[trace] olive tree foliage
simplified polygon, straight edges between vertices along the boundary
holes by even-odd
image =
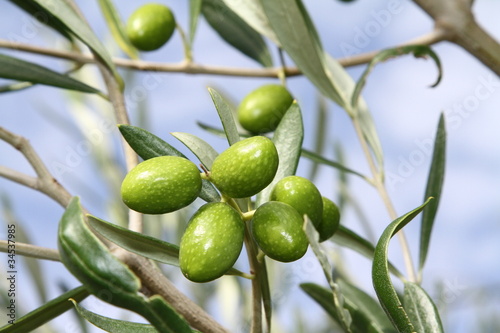
[[[446,41],[459,45],[496,74],[500,76],[500,45],[474,20],[472,0],[414,0],[435,22],[433,30],[418,38],[380,51],[338,59],[325,52],[313,20],[302,0],[192,0],[188,2],[190,16],[188,22],[177,22],[177,30],[183,41],[185,60],[177,64],[148,62],[140,59],[140,53],[127,39],[123,20],[115,7],[119,4],[110,0],[97,1],[111,34],[125,56],[119,57],[107,50],[73,0],[10,0],[15,5],[56,31],[67,41],[66,46],[56,49],[0,39],[0,47],[65,60],[71,67],[67,73],[60,73],[13,55],[0,54],[0,77],[17,81],[1,88],[2,93],[18,93],[35,85],[46,85],[98,96],[112,107],[115,123],[119,125],[121,145],[127,171],[135,167],[141,160],[165,155],[184,156],[179,150],[156,135],[131,123],[124,92],[129,82],[121,70],[142,71],[157,75],[170,72],[219,76],[278,78],[284,85],[290,77],[305,76],[324,98],[338,104],[351,120],[368,166],[369,173],[365,174],[339,160],[332,160],[302,147],[304,136],[300,104],[293,103],[271,137],[278,151],[280,162],[274,183],[283,177],[295,174],[299,160],[306,159],[338,171],[340,178],[358,177],[376,190],[390,218],[385,229],[374,242],[342,225],[328,242],[358,252],[370,260],[374,293],[365,291],[332,265],[336,257],[318,239],[318,235],[306,216],[303,227],[312,250],[324,273],[324,284],[301,281],[299,287],[331,317],[327,331],[353,332],[444,332],[435,302],[421,285],[425,263],[432,259],[428,253],[435,218],[441,198],[446,158],[446,124],[443,116],[437,125],[431,163],[422,204],[402,215],[397,213],[387,189],[383,150],[368,106],[361,94],[369,74],[377,64],[391,58],[408,55],[430,59],[437,68],[435,86],[441,79],[441,62],[431,46]],[[172,274],[180,275],[178,237],[168,241],[147,235],[145,220],[157,218],[126,210],[117,194],[116,205],[123,214],[116,214],[117,221],[106,221],[82,206],[79,193],[71,193],[58,182],[43,160],[43,152],[36,151],[26,137],[0,126],[0,139],[19,151],[34,170],[35,177],[0,164],[0,176],[44,194],[66,209],[59,222],[58,244],[51,248],[35,246],[16,239],[15,255],[42,260],[59,261],[82,284],[0,328],[0,332],[28,332],[41,326],[67,311],[76,308],[82,318],[109,332],[145,331],[174,332],[229,332],[209,311],[207,305],[192,300],[173,283]],[[231,268],[228,273],[241,291],[239,321],[253,333],[273,331],[273,315],[279,304],[274,301],[270,272],[281,268],[261,254],[247,229],[245,236],[247,266]],[[259,63],[261,68],[214,67],[195,62],[192,47],[201,15],[227,44]],[[214,127],[199,123],[207,132],[224,137],[232,144],[248,136],[235,121],[233,104],[217,89],[208,89],[222,125]],[[109,318],[103,313],[94,313],[78,304],[91,294],[114,306],[132,311],[143,317],[149,324],[131,322]],[[209,170],[217,153],[207,142],[190,134],[173,133],[180,147],[185,145],[196,157],[203,170]],[[417,216],[421,218],[418,260],[412,258],[403,228]],[[240,199],[231,202],[243,212],[268,201],[272,187],[267,187],[254,200]],[[405,262],[404,270],[397,267],[388,259],[388,249],[393,237],[398,239]],[[96,66],[103,83],[85,82],[76,75],[83,66]],[[199,197],[206,202],[221,201],[219,193],[205,181]],[[169,217],[169,224],[176,224],[180,233],[189,216],[183,211]],[[357,82],[348,74],[345,67],[362,65],[364,70]],[[99,171],[109,178],[117,177],[109,160]],[[0,251],[12,253],[11,241],[0,240]],[[270,48],[279,50],[274,60]],[[166,271],[163,263],[174,268]],[[294,63],[286,66],[285,58]]]

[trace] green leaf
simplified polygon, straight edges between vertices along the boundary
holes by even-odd
[[[92,312],[82,307],[72,300],[71,300],[78,313],[89,322],[95,326],[107,332],[116,333],[157,333],[158,331],[152,325],[126,321],[114,319],[102,316],[98,314]]]
[[[5,333],[23,333],[32,331],[69,310],[72,309],[72,305],[68,300],[71,298],[78,302],[84,300],[89,294],[88,290],[84,287],[80,286],[65,293],[41,306],[15,321],[14,325],[9,324],[2,327],[0,327],[0,332]]]
[[[294,101],[283,117],[275,131],[272,139],[278,152],[279,160],[279,165],[274,179],[268,186],[257,195],[256,207],[268,201],[272,190],[278,181],[287,176],[294,175],[296,171],[299,162],[304,133],[303,130],[303,124],[301,111],[298,103]]]
[[[402,333],[415,333],[414,328],[405,310],[402,305],[390,278],[388,262],[388,250],[390,241],[392,237],[422,211],[432,198],[428,198],[422,205],[400,217],[395,220],[386,227],[376,246],[372,269],[372,277],[374,288],[381,304],[394,326]]]
[[[341,246],[349,248],[359,253],[372,261],[374,256],[375,250],[375,246],[367,240],[362,237],[350,229],[340,224],[339,229],[338,229],[331,239],[334,242]],[[389,262],[389,269],[391,273],[398,277],[402,279],[403,275],[396,267]]]
[[[190,43],[193,44],[200,15],[202,6],[203,0],[190,0],[189,3],[189,35]]]
[[[222,0],[203,0],[202,7],[202,12],[207,21],[210,25],[226,42],[234,47],[247,56],[266,67],[272,66],[272,59],[266,44],[261,35],[250,26],[227,6]]]
[[[338,162],[327,159],[320,155],[306,149],[302,149],[301,153],[302,157],[304,157],[310,159],[310,160],[320,164],[324,164],[335,168],[344,172],[358,176],[367,181],[370,179],[366,176],[345,166]]]
[[[215,90],[211,88],[208,88],[210,94],[215,106],[219,116],[224,129],[229,145],[231,145],[241,140],[237,128],[233,115],[234,113],[231,108],[229,103]]]
[[[115,68],[115,67],[109,54],[89,26],[66,0],[29,0],[36,2],[46,10],[59,19],[67,28],[73,32],[75,36],[95,52],[113,72],[118,81],[120,80]]]
[[[59,224],[58,239],[58,245],[62,262],[74,276],[82,282],[88,289],[91,293],[96,294],[103,290],[109,290],[114,292],[112,304],[124,306],[128,300],[128,294],[133,293],[138,291],[140,287],[140,281],[129,269],[129,268],[112,255],[108,248],[92,233],[86,223],[84,215],[78,198],[74,197],[71,201],[61,219]]]
[[[325,59],[323,50],[316,31],[309,16],[300,0],[280,0],[268,1],[260,0],[271,26],[279,40],[282,47],[292,59],[305,76],[317,87],[322,94],[331,99],[343,107],[347,106],[347,101],[343,93],[334,83],[335,78],[325,65]]]
[[[73,41],[73,37],[72,37],[70,32],[62,22],[56,17],[35,2],[31,1],[21,0],[8,0],[32,16],[38,21],[52,28],[58,32],[63,36],[70,41]]]
[[[131,252],[168,265],[179,266],[179,246],[158,239],[147,235],[141,234],[103,220],[91,215],[87,215],[89,225],[97,232],[108,240]],[[240,276],[244,275],[242,272],[232,267],[226,274],[229,275],[236,275]]]
[[[127,125],[118,125],[121,134],[131,147],[139,156],[145,160],[156,157],[163,156],[175,156],[182,157],[187,159],[187,157],[168,143],[148,131],[138,127]],[[202,180],[202,188],[199,197],[208,202],[218,202],[221,198],[214,186],[208,180]]]
[[[437,55],[429,46],[423,45],[408,45],[381,51],[371,60],[357,83],[351,98],[351,104],[355,109],[357,105],[359,96],[362,89],[366,83],[367,78],[369,74],[373,69],[376,64],[397,56],[408,54],[412,53],[415,57],[422,58],[429,56],[434,60],[438,68],[438,77],[436,81],[432,86],[433,87],[438,85],[442,76],[442,69],[440,61]]]
[[[134,59],[138,59],[138,54],[137,50],[131,43],[127,35],[126,30],[118,12],[112,0],[98,0],[99,5],[104,16],[106,22],[109,28],[114,39],[118,45],[130,58]]]
[[[326,101],[324,97],[318,94],[317,99],[317,105],[316,116],[313,133],[315,133],[314,140],[314,153],[320,156],[323,154],[324,147],[326,142],[327,131],[328,127],[328,113]],[[314,162],[313,163],[310,169],[308,178],[312,181],[316,178],[319,169],[319,165],[318,161],[310,159]]]
[[[422,214],[422,221],[420,238],[419,270],[421,274],[425,263],[429,247],[431,235],[440,200],[444,180],[446,159],[446,136],[445,119],[443,114],[441,114],[439,121],[434,144],[433,155],[425,192],[425,198],[431,197],[435,198],[424,210]]]
[[[194,153],[206,169],[210,170],[213,162],[218,155],[218,153],[210,144],[194,135],[188,133],[175,132],[171,133],[171,134],[185,145],[189,149]]]
[[[427,293],[418,284],[410,282],[405,282],[404,289],[404,298],[403,298],[405,310],[407,311],[409,317],[415,328],[415,332],[436,333],[440,333],[444,332],[437,307]]]
[[[179,266],[178,255],[179,257],[179,246],[165,242],[156,238],[132,231],[126,228],[110,223],[91,215],[88,215],[88,221],[90,226],[97,232],[112,242],[129,251],[159,262],[170,265]]]
[[[98,90],[72,78],[66,75],[60,74],[49,69],[36,64],[5,55],[0,54],[0,77],[10,79],[21,81],[28,81],[33,83],[46,85],[89,93],[100,93]]]
[[[332,75],[329,77],[335,78],[334,82],[340,95],[345,102],[344,107],[350,117],[356,117],[359,121],[362,132],[377,161],[380,170],[383,170],[383,154],[381,144],[377,134],[371,114],[366,103],[360,95],[357,110],[357,112],[354,111],[350,103],[356,84],[352,78],[340,64],[338,61],[328,54],[324,52],[325,66]]]
[[[340,286],[333,280],[332,272],[333,270],[331,265],[325,253],[322,249],[319,243],[319,234],[316,230],[307,216],[306,215],[303,227],[311,247],[323,270],[325,276],[332,292],[331,295],[332,297],[330,301],[333,303],[333,310],[337,315],[338,322],[345,332],[351,332],[352,317],[349,310],[346,306],[344,298],[342,294]]]
[[[62,262],[77,279],[82,282],[89,292],[109,303],[124,308],[129,309],[143,316],[161,332],[167,332],[178,333],[191,332],[186,322],[158,295],[147,298],[141,292],[141,282],[127,266],[112,255],[108,248],[93,234],[86,222],[78,197],[74,197],[70,202],[59,224],[58,243]]]
[[[280,45],[278,38],[270,26],[269,22],[263,8],[259,1],[251,0],[223,0],[226,5],[230,8],[241,18],[261,34],[272,40],[275,44]]]
[[[342,291],[345,306],[349,311],[353,319],[351,327],[353,333],[390,333],[395,332],[390,322],[379,304],[370,296],[363,291],[339,278],[337,283]],[[331,290],[313,283],[304,283],[299,286],[304,291],[320,305],[336,322],[340,324],[339,314],[333,303],[333,294]]]

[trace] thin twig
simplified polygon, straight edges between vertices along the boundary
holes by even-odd
[[[0,139],[6,142],[21,152],[26,158],[37,174],[38,178],[33,178],[13,170],[3,167],[0,168],[0,175],[4,176],[23,185],[36,189],[52,198],[53,199],[64,207],[68,205],[71,199],[71,194],[62,187],[52,175],[39,156],[35,151],[27,139],[21,136],[15,134],[1,127],[0,128]]]
[[[352,120],[363,151],[369,165],[369,167],[373,176],[373,181],[372,183],[377,190],[387,210],[391,220],[395,220],[398,216],[388,193],[382,177],[382,173],[379,169],[374,160],[367,143],[360,124],[358,117],[353,117]],[[398,231],[398,237],[401,247],[407,273],[409,280],[415,282],[417,278],[407,239],[403,230]]]
[[[302,75],[299,69],[294,67],[260,68],[234,68],[221,66],[203,65],[188,61],[183,61],[175,64],[167,63],[152,62],[140,60],[134,60],[116,57],[112,59],[115,65],[119,67],[143,71],[164,72],[170,72],[190,74],[202,74],[245,77],[279,77],[283,74],[288,77]],[[75,61],[81,63],[95,63],[96,61],[92,55],[69,51],[57,50],[45,48],[28,44],[0,39],[0,47],[18,50],[48,56]],[[361,54],[338,59],[339,63],[345,67],[349,67],[368,63],[380,50],[377,50]],[[431,45],[443,40],[445,36],[443,30],[436,29],[436,30],[402,44],[400,46],[411,44],[420,44]]]
[[[58,251],[54,249],[46,248],[24,243],[16,242],[15,245],[15,251],[16,255],[22,255],[33,258],[40,259],[55,261],[60,261],[60,256]],[[0,252],[4,252],[8,253],[10,249],[8,247],[10,243],[5,240],[0,240]]]
[[[130,253],[124,257],[125,262],[141,280],[144,286],[153,294],[157,294],[161,296],[170,304],[187,320],[192,327],[205,333],[230,333],[210,316],[200,307],[181,292],[164,276],[162,272],[147,259]]]

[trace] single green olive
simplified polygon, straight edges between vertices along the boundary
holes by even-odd
[[[340,212],[338,206],[332,201],[326,197],[322,197],[323,203],[323,211],[322,220],[317,229],[320,236],[319,241],[322,242],[328,239],[333,236],[338,229],[340,224]]]
[[[189,222],[180,242],[179,259],[180,267],[182,272],[186,278],[194,282],[207,282],[219,278],[232,267],[238,258],[243,245],[245,224],[240,214],[233,208],[226,203],[219,202],[205,204],[195,213]]]
[[[129,172],[125,177],[121,186],[121,195],[124,202],[128,207],[136,211],[147,214],[162,214],[178,210],[192,203],[197,197],[200,192],[202,184],[200,172],[194,163],[182,157],[170,156],[162,156],[149,159],[140,163]]]
[[[223,193],[234,198],[243,198],[253,196],[265,188],[273,180],[277,170],[279,162],[278,153],[274,143],[269,139],[263,136],[255,136],[243,140],[236,143],[217,156],[212,165],[210,175],[210,179],[215,186]]]
[[[270,200],[283,202],[288,204],[297,210],[300,215],[307,214],[316,229],[317,229],[321,222],[323,211],[323,203],[321,194],[315,185],[307,179],[299,176],[289,176],[282,179],[276,184],[271,193]]]
[[[243,128],[253,133],[266,133],[275,130],[282,118],[293,102],[293,98],[289,91],[282,85],[274,84],[269,84],[260,87],[249,93],[241,102],[238,108],[238,118],[239,122]]]
[[[176,26],[176,21],[174,16],[169,7],[156,3],[150,3],[142,6],[132,13],[132,14],[127,21],[126,29],[127,35],[132,44],[138,49],[142,51],[151,51],[156,50],[163,46],[171,37],[175,30]]]
[[[302,228],[304,220],[300,214],[291,206],[285,203],[275,201],[271,201],[263,204],[257,208],[252,219],[251,224],[252,235],[262,251],[269,257],[275,260],[283,262],[289,262],[297,260],[303,256],[306,252],[308,247],[308,240]]]

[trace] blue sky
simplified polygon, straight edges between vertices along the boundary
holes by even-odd
[[[444,78],[438,87],[431,89],[437,73],[433,62],[406,57],[389,61],[376,67],[369,79],[364,94],[375,120],[385,154],[386,172],[400,177],[387,187],[400,215],[419,205],[422,201],[430,161],[429,144],[433,139],[440,112],[444,112],[448,128],[448,145],[446,179],[424,276],[424,285],[432,295],[446,304],[447,311],[444,320],[449,332],[467,332],[477,325],[478,305],[497,315],[500,311],[500,299],[496,292],[483,293],[484,288],[498,287],[500,272],[500,205],[500,140],[500,83],[497,77],[459,47],[448,43],[442,43],[434,47],[443,64]],[[78,153],[78,149],[88,148],[94,153],[103,145],[116,146],[118,135],[95,120],[104,115],[111,122],[109,109],[99,98],[90,97],[86,109],[69,99],[64,91],[48,87],[35,88],[0,96],[0,126],[27,137],[54,173],[59,163],[75,162],[57,179],[73,193],[82,195],[82,200],[89,210],[104,218],[110,218],[104,203],[120,199],[109,197],[113,193],[96,171],[89,153]],[[237,101],[259,85],[277,80],[160,74],[153,79],[148,73],[137,75],[127,89],[131,117],[136,124],[141,112],[132,98],[142,87],[147,86],[148,129],[176,146],[182,148],[168,133],[176,131],[194,133],[212,144],[219,152],[225,149],[225,142],[204,132],[195,125],[197,119],[217,126],[217,117],[206,87],[216,87]],[[430,31],[433,21],[409,1],[358,1],[348,5],[332,0],[305,1],[325,46],[335,57],[343,57],[350,50],[363,52],[392,46]],[[55,248],[57,223],[63,210],[43,195],[0,178],[0,192],[9,194],[19,219],[27,225],[35,244]],[[368,168],[348,118],[338,106],[329,103],[329,127],[326,155],[333,158],[333,144],[342,144],[349,167],[367,173]],[[205,64],[250,67],[258,66],[226,45],[201,20],[194,48],[195,61]],[[28,17],[9,4],[3,3],[0,38],[19,38],[23,41],[49,47],[61,47],[62,43],[54,34],[33,24]],[[358,179],[351,178],[351,191],[365,211],[377,236],[389,221],[380,199],[373,189]],[[305,78],[290,78],[287,84],[298,100],[304,115],[306,136],[305,147],[312,149],[317,92]],[[291,299],[312,308],[314,318],[322,312],[312,302],[301,296],[296,284],[297,280],[324,283],[319,269],[309,255],[294,268],[290,285]],[[480,0],[475,3],[475,16],[498,40],[500,31],[497,19],[500,3],[492,0]],[[366,291],[371,291],[370,266],[368,260],[344,250],[347,268]],[[111,49],[115,47],[97,10],[96,2],[78,1],[95,31]],[[159,51],[140,55],[146,60],[176,62],[182,59],[180,38],[177,32],[167,46]],[[78,285],[57,263],[46,263],[43,268],[52,297],[59,293],[57,283],[62,279],[72,286]],[[20,154],[4,143],[0,143],[0,164],[31,174],[31,169]],[[323,194],[333,199],[337,196],[336,172],[322,167],[317,183]],[[38,62],[56,70],[65,70],[64,62],[27,54],[16,53],[24,59]],[[181,26],[187,27],[187,3],[160,1],[172,7]],[[406,228],[412,252],[417,258],[419,228],[418,219]],[[343,213],[342,223],[362,233],[362,227],[351,208]],[[27,299],[32,291],[26,273],[20,277],[20,298]],[[126,17],[143,2],[120,3],[122,17]],[[403,268],[398,245],[395,240],[391,248],[391,259]],[[66,316],[56,323],[62,331],[71,325],[72,317]],[[76,117],[87,123],[86,132],[80,134],[74,121]],[[307,175],[310,164],[304,160],[299,167],[299,175]],[[435,293],[438,282],[445,286],[445,296],[438,297]],[[361,74],[363,66],[348,69],[355,79]],[[85,72],[85,79],[92,80],[96,73],[91,70]],[[37,302],[26,301],[25,310],[33,309]],[[113,158],[123,159],[119,150]],[[94,141],[87,135],[94,130]],[[231,320],[220,313],[223,320]]]

